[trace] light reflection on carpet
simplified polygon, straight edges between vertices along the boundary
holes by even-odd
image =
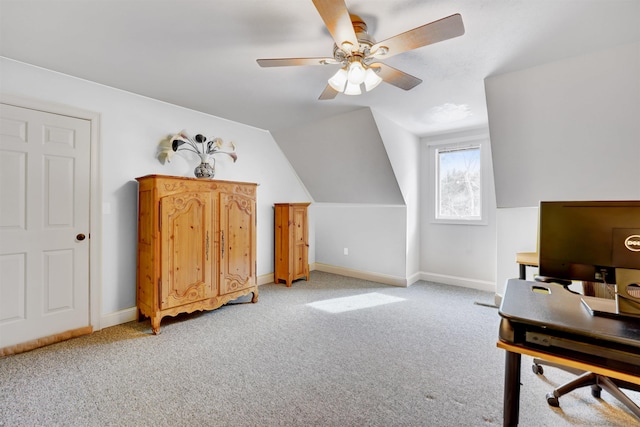
[[[365,294],[319,301],[306,304],[308,306],[331,313],[338,313],[355,310],[373,307],[406,300],[403,298],[396,297],[373,292]]]

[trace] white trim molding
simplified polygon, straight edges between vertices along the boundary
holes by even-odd
[[[137,307],[133,307],[125,309],[119,311],[107,314],[101,317],[100,323],[103,328],[114,326],[126,323],[137,320]],[[144,319],[147,321],[149,319]]]
[[[394,286],[403,287],[407,287],[407,279],[400,277],[358,270],[337,266],[330,265],[317,262],[313,264],[313,270],[316,270],[354,278],[362,279]]]
[[[495,293],[496,289],[496,285],[494,282],[447,275],[434,273],[422,272],[420,274],[420,280],[432,282],[475,289]]]
[[[274,283],[274,273],[272,272],[273,273],[262,274],[264,275],[259,275],[257,278],[257,285],[260,286],[265,284],[269,284]]]

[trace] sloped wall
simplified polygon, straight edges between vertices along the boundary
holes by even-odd
[[[530,207],[537,206],[540,200],[596,200],[638,197],[640,193],[640,181],[637,176],[640,158],[640,44],[637,43],[490,78],[485,80],[498,208]]]
[[[403,204],[404,202],[383,143],[370,109],[364,108],[352,112],[332,117],[328,119],[275,132],[272,135],[292,165],[315,201],[329,203],[366,203]]]

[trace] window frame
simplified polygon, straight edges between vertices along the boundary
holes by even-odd
[[[428,190],[426,207],[427,209],[427,216],[430,223],[439,224],[478,225],[488,225],[488,198],[487,177],[490,172],[488,169],[490,166],[488,143],[489,143],[488,135],[482,134],[464,137],[452,138],[442,138],[438,140],[427,140],[427,168],[428,172],[426,181]],[[437,158],[440,152],[462,150],[477,147],[480,151],[480,217],[458,218],[439,218],[437,214],[439,199],[439,174]]]

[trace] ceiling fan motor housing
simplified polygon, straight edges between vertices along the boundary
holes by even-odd
[[[359,43],[359,46],[351,46],[351,44],[347,42],[340,46],[334,43],[334,48],[333,53],[335,60],[346,65],[350,62],[352,62],[351,57],[357,57],[361,62],[366,60],[370,55],[370,49],[376,42],[374,38],[367,33],[367,24],[358,15],[350,14],[351,20],[356,37]]]

